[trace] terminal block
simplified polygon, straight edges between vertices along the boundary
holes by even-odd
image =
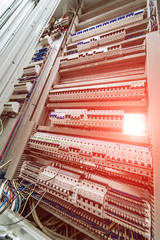
[[[107,111],[93,110],[88,111],[87,109],[81,109],[83,110],[75,109],[64,109],[66,110],[60,109],[61,110],[58,109],[53,112],[51,112],[50,117],[51,122],[52,126],[57,127],[81,128],[90,129],[103,130],[121,132],[123,131],[123,123],[124,111],[120,110]]]
[[[52,40],[50,36],[48,35],[45,36],[40,39],[40,44],[45,47],[46,46],[51,45],[52,44]]]
[[[60,89],[54,89],[50,91],[49,96],[49,101],[52,102],[75,102],[96,101],[109,101],[136,100],[143,100],[145,97],[145,87],[146,81],[144,80],[140,80],[142,81],[136,81],[116,83],[101,85],[91,86],[79,87]]]
[[[20,105],[18,102],[7,102],[9,103],[5,103],[4,106],[3,115],[13,116],[17,115],[19,111]]]
[[[83,64],[95,62],[104,61],[114,58],[125,56],[127,55],[140,53],[145,52],[145,42],[143,38],[139,44],[135,44],[133,40],[133,44],[130,44],[130,46],[125,47],[125,44],[121,43],[119,44],[115,44],[111,46],[105,47],[101,47],[87,52],[79,53],[80,54],[76,53],[71,55],[67,55],[67,58],[66,56],[61,58],[60,63],[60,67],[61,69],[66,68],[73,67],[77,65],[81,65]]]
[[[117,169],[126,172],[142,175],[147,177],[151,176],[152,164],[152,155],[148,147],[143,147],[125,144],[103,141],[80,138],[76,138],[72,137],[59,135],[40,132],[38,132],[31,136],[29,141],[30,151],[36,153],[42,153],[46,155],[52,156],[53,158],[73,163],[77,163],[83,166],[100,166],[106,172],[108,168]]]
[[[104,34],[100,36],[98,41],[99,45],[104,45],[108,44],[112,42],[120,41],[124,40],[126,35],[126,31],[123,29],[115,31],[105,34]]]
[[[80,52],[85,51],[89,49],[98,47],[98,46],[110,44],[114,42],[120,41],[124,40],[126,35],[126,31],[124,29],[120,29],[122,30],[113,31],[106,34],[100,35],[101,36],[96,36],[93,38],[88,39],[77,43],[77,48],[78,52]]]
[[[39,188],[50,193],[56,197],[71,204],[77,208],[83,210],[87,213],[94,216],[104,220],[108,219],[112,221],[130,229],[139,234],[146,239],[149,239],[150,234],[151,214],[150,204],[146,201],[148,193],[143,190],[137,188],[129,185],[115,182],[106,178],[97,176],[93,174],[91,174],[86,178],[82,171],[79,170],[76,172],[70,169],[66,169],[61,166],[58,167],[53,164],[49,166],[42,166],[42,167],[34,162],[24,162],[21,171],[21,177],[32,182],[37,181]]]
[[[33,84],[31,82],[21,83],[21,82],[15,85],[14,86],[14,92],[29,92],[32,88]]]
[[[106,32],[129,25],[129,24],[138,22],[144,19],[144,14],[145,10],[143,9],[141,9],[141,10],[127,14],[111,20],[86,29],[76,32],[71,35],[72,41],[73,42],[79,41],[79,40],[91,37],[92,36],[98,35],[103,33]]]
[[[39,61],[43,61],[47,55],[47,53],[49,49],[50,48],[44,47],[46,48],[39,49],[37,53],[33,54],[36,56],[31,59],[36,62]]]
[[[23,74],[24,76],[29,75],[38,75],[40,72],[40,68],[41,70],[40,66],[35,64],[34,66],[28,67],[23,69]]]

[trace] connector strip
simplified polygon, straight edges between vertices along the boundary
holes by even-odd
[[[24,68],[23,71],[23,75],[25,76],[32,75],[36,75],[36,76],[40,73],[41,67],[39,65],[35,65],[33,66]]]
[[[71,36],[72,38],[72,42],[78,41],[82,39],[97,35],[102,33],[107,32],[111,30],[126,26],[126,25],[137,22],[143,20],[144,13],[144,9],[141,10],[127,14],[111,20],[97,25],[72,34]]]
[[[11,114],[15,115],[18,114],[20,106],[21,105],[17,102],[8,102],[4,104],[4,108],[3,113],[5,115],[13,115]]]
[[[98,110],[96,111],[92,110],[88,111],[87,109],[82,110],[76,109],[64,109],[66,110],[60,109],[56,110],[50,114],[51,126],[58,127],[82,128],[88,129],[105,130],[109,131],[109,130],[118,132],[122,132],[123,130],[123,123],[124,111],[119,110],[111,111],[102,111]]]
[[[88,39],[84,41],[78,42],[77,44],[77,48],[78,52],[80,52],[93,48],[95,48],[102,45],[110,44],[110,43],[124,40],[126,35],[126,31],[124,29],[120,29],[122,30],[113,31],[106,34],[101,35],[93,38]]]
[[[33,85],[33,84],[29,82],[23,83],[19,82],[21,83],[19,83],[15,85],[14,86],[14,92],[27,92],[27,93],[32,89]]]
[[[145,85],[146,81],[144,80],[139,80],[141,81],[115,83],[109,84],[92,86],[80,87],[69,88],[61,89],[51,90],[49,94],[49,101],[52,102],[71,102],[98,101],[113,101],[118,100],[116,101],[127,100],[141,100],[145,98]]]
[[[30,149],[35,152],[42,152],[46,154],[50,154],[54,157],[61,159],[65,159],[66,161],[77,162],[81,163],[82,165],[93,166],[100,165],[104,170],[110,168],[116,169],[142,175],[149,177],[151,173],[152,167],[152,157],[150,152],[147,147],[141,147],[124,144],[95,140],[92,140],[80,138],[76,138],[65,136],[40,132],[37,132],[30,138],[29,143]]]
[[[145,52],[145,42],[144,40],[141,44],[129,47],[122,47],[122,44],[116,44],[111,46],[98,48],[99,49],[94,49],[90,51],[84,53],[74,54],[71,55],[66,57],[66,56],[61,58],[60,63],[60,67],[61,69],[71,67],[78,65],[100,61],[103,61],[118,57],[125,56],[131,54],[140,53]]]

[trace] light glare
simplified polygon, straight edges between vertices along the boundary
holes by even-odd
[[[130,113],[129,114],[125,114],[124,117],[123,133],[128,135],[143,136],[145,135],[146,127],[145,114],[136,114],[138,113],[134,114]]]

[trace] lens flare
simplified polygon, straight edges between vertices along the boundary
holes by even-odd
[[[141,114],[135,113],[136,114],[128,113],[130,114],[126,114],[125,113],[124,118],[123,133],[128,135],[143,136],[145,135],[146,127],[146,125],[145,114]]]

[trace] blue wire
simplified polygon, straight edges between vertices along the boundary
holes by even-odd
[[[8,195],[4,189],[3,192],[8,198]]]
[[[6,196],[5,200],[3,202],[0,206],[0,208],[3,206],[8,199],[9,197],[5,190],[3,190],[3,191]],[[29,184],[29,182],[26,186],[22,187],[19,189],[16,190],[19,192],[20,192],[27,188]],[[18,205],[17,207],[18,203],[17,202],[16,207],[17,211],[18,209]],[[15,194],[16,199],[17,201],[17,194]],[[12,188],[11,186],[12,191],[14,192]]]
[[[6,194],[5,190],[2,191],[5,193],[6,197],[3,202],[0,206],[0,208],[5,204],[9,197],[7,193]]]
[[[27,194],[25,197],[21,199],[21,201],[22,203],[25,199],[26,201]]]
[[[118,233],[117,240],[119,238],[120,228],[118,224]]]
[[[0,179],[4,179],[4,178],[6,171],[3,171],[0,175]]]
[[[94,228],[96,228],[96,229],[101,231],[108,235],[111,235],[111,237],[117,238],[117,237],[113,232],[104,230],[104,229],[99,226],[95,223],[93,223],[86,219],[82,217],[76,215],[63,208],[63,207],[56,203],[52,201],[45,199],[40,200],[47,203],[48,203],[54,207],[55,207],[60,210],[67,214],[68,215],[72,217],[77,218],[84,221],[85,222]],[[39,197],[38,197],[34,194],[31,195],[33,196],[37,199],[39,199]]]
[[[36,85],[39,78],[38,76],[34,84],[33,85],[32,89],[31,89],[27,95],[27,96],[26,98],[28,103],[29,99],[29,98],[32,92]]]
[[[122,236],[123,236],[124,230],[124,226],[122,229]],[[122,237],[123,240],[125,239]]]
[[[6,197],[2,204],[1,203],[0,208],[5,204],[8,199],[8,197]]]
[[[18,210],[18,205],[19,207],[18,202],[18,198],[16,198],[16,207],[15,212],[19,211]]]
[[[24,187],[22,185],[21,188],[20,188],[16,190],[21,191],[25,189],[27,188],[25,187],[29,186],[29,184],[28,182]]]
[[[14,190],[11,185],[11,189],[14,194]]]
[[[130,240],[131,234],[131,230],[129,228],[129,240]]]

